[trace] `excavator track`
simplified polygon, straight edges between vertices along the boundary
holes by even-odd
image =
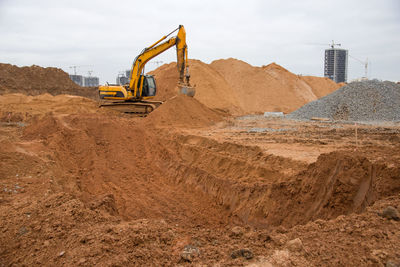
[[[99,103],[99,108],[108,108],[119,112],[131,114],[138,116],[146,116],[154,110],[164,102],[158,101],[146,101],[134,102],[108,101],[104,101]]]

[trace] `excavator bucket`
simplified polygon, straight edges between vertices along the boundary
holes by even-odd
[[[179,94],[184,94],[191,97],[194,97],[195,93],[195,89],[194,87],[186,86],[178,86],[179,90]]]
[[[195,93],[196,92],[195,87],[191,86],[189,82],[178,82],[178,94],[182,94],[186,95],[190,97],[194,97]]]

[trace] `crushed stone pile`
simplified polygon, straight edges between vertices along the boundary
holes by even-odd
[[[27,95],[38,95],[48,93],[52,95],[58,95],[63,94],[76,95],[96,99],[98,95],[97,88],[91,87],[82,87],[76,84],[70,79],[68,74],[62,70],[58,68],[49,67],[45,68],[36,65],[21,67],[9,64],[0,63],[0,94],[21,93]]]
[[[256,67],[237,59],[231,58],[227,59],[214,60],[210,65],[197,60],[189,60],[191,79],[191,83],[196,86],[196,93],[195,98],[208,107],[214,109],[222,110],[234,115],[253,114],[259,114],[269,111],[275,111],[287,113],[291,112],[295,110],[308,102],[313,101],[338,89],[341,85],[334,82],[327,78],[308,76],[300,76],[292,73],[276,63],[272,63],[266,66],[260,67]],[[152,72],[155,76],[158,88],[157,96],[159,100],[165,100],[177,94],[175,88],[178,78],[178,73],[176,70],[176,63],[171,63],[162,66]]]
[[[307,104],[287,116],[292,119],[310,119],[313,117],[322,117],[334,120],[353,121],[364,121],[368,122],[377,121],[390,121],[395,122],[400,121],[400,85],[387,81],[364,81],[360,82],[353,82],[326,96],[320,99]]]

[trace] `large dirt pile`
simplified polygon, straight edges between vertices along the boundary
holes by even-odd
[[[224,77],[209,65],[198,60],[189,60],[191,79],[191,84],[196,86],[196,91],[195,98],[208,107],[213,109],[217,109],[231,112],[235,114],[242,112],[239,102],[237,99],[230,86],[226,81]],[[177,90],[176,87],[178,79],[178,75],[176,63],[171,63],[162,66],[152,72],[156,79],[158,90],[156,99],[165,100],[177,94]]]
[[[45,68],[35,65],[28,67],[18,67],[14,65],[0,63],[0,94],[18,93],[22,93],[26,95],[38,95],[46,93],[53,95],[66,94],[83,96],[95,99],[97,98],[97,90],[94,88],[87,88],[79,86],[72,81],[67,73],[60,69],[51,67]]]
[[[300,119],[309,119],[313,117],[326,117],[334,120],[357,121],[400,121],[400,86],[392,82],[367,81],[361,82],[353,82],[326,96],[320,99],[307,104],[299,109],[288,115],[289,118]]]
[[[150,113],[146,119],[146,121],[159,126],[175,126],[198,127],[205,127],[222,120],[223,116],[207,107],[194,98],[183,95],[179,95],[169,99],[165,102],[158,108],[154,111]]]
[[[311,86],[313,93],[318,97],[316,98],[320,98],[329,94],[341,87],[347,85],[344,83],[336,83],[330,79],[325,77],[305,76],[299,76],[300,79],[304,81],[310,86]]]
[[[229,84],[240,103],[241,109],[246,113],[258,113],[266,111],[279,111],[288,112],[303,104],[318,99],[314,93],[311,86],[304,82],[301,78],[278,65],[273,63],[263,67],[254,67],[242,61],[230,58],[226,60],[218,60],[211,63],[211,66],[224,76],[226,80]]]
[[[255,67],[242,61],[231,58],[229,59],[213,61],[211,64],[206,64],[198,60],[190,60],[191,83],[197,86],[195,98],[210,108],[225,110],[233,114],[261,113],[267,111],[277,111],[290,112],[309,102],[317,99],[341,87],[329,79],[309,76],[304,77],[295,75],[282,67],[274,63],[267,66],[259,67]],[[155,76],[159,87],[159,99],[166,99],[176,94],[174,89],[178,79],[178,75],[175,62],[167,65],[164,65],[152,72]]]
[[[19,94],[12,94],[0,95],[0,121],[5,122],[11,122],[26,121],[33,118],[40,118],[49,113],[52,114],[72,114],[95,113],[109,113],[112,111],[99,109],[96,101],[84,97],[69,95],[61,95],[53,96],[47,93],[42,95],[30,96],[18,93]]]

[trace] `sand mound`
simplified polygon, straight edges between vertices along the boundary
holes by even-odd
[[[341,86],[325,78],[313,77],[309,76],[305,77],[295,75],[282,67],[274,63],[267,66],[259,67],[255,67],[237,59],[229,58],[231,59],[218,60],[214,61],[210,64],[206,64],[198,60],[190,60],[191,83],[197,86],[195,98],[210,108],[224,110],[234,114],[262,113],[266,111],[277,111],[290,112],[335,90]],[[175,63],[165,64],[151,73],[155,75],[159,89],[158,94],[158,98],[164,100],[176,94],[174,90],[178,77]]]
[[[190,60],[191,83],[196,86],[196,94],[195,98],[208,107],[214,109],[218,109],[236,115],[252,113],[262,113],[266,111],[282,111],[286,113],[291,112],[309,102],[317,99],[337,89],[339,85],[325,78],[311,77],[312,76],[302,77],[294,74],[274,63],[261,67],[254,67],[242,61],[231,58],[223,60],[216,60],[210,64],[206,64],[198,60]],[[21,93],[28,95],[37,95],[47,93],[54,95],[64,94],[77,95],[97,99],[97,89],[81,87],[72,82],[66,72],[56,68],[43,68],[38,66],[20,67],[8,64],[0,64],[0,94]],[[151,73],[156,77],[158,88],[156,100],[166,100],[177,94],[175,87],[178,80],[178,74],[175,62],[161,66]]]
[[[51,67],[45,68],[35,65],[28,67],[18,67],[14,65],[0,63],[0,94],[21,93],[28,95],[37,95],[47,93],[54,95],[64,94],[77,95],[97,99],[97,88],[88,88],[79,86],[72,81],[67,73],[60,69]]]
[[[45,94],[33,96],[29,96],[20,93],[16,94],[12,94],[0,95],[0,120],[6,122],[24,121],[31,118],[36,117],[40,118],[44,116],[48,113],[57,114],[71,114],[94,113],[105,113],[106,111],[99,109],[96,101],[84,97],[68,95],[61,95],[53,96],[49,94]]]
[[[304,81],[311,87],[313,92],[317,98],[320,98],[331,93],[341,87],[345,85],[344,83],[336,83],[330,79],[328,78],[323,77],[307,76],[300,76],[299,78]]]
[[[177,94],[176,89],[177,81],[179,80],[179,76],[176,64],[174,61],[173,63],[165,64],[161,66],[155,70],[149,73],[155,76],[157,88],[157,91],[155,99],[164,101],[172,97]]]
[[[189,61],[191,76],[191,84],[196,87],[196,93],[195,98],[208,107],[214,109],[218,109],[234,113],[242,113],[239,103],[232,91],[229,84],[226,82],[224,77],[209,65],[197,60],[191,60]],[[171,63],[162,66],[152,72],[156,79],[158,90],[157,95],[157,99],[166,100],[177,94],[175,88],[179,77],[177,72],[176,63]]]
[[[212,125],[214,123],[222,120],[222,115],[212,110],[201,103],[194,98],[183,95],[179,95],[168,100],[164,103],[147,117],[146,121],[156,125],[169,126],[201,127]]]
[[[277,64],[273,63],[267,66],[261,68],[252,66],[242,61],[230,58],[226,60],[218,60],[211,63],[211,66],[225,77],[225,79],[229,84],[240,103],[240,106],[245,113],[261,113],[265,111],[276,111],[289,112],[295,107],[300,106],[318,98],[313,93],[311,87],[301,80],[296,75],[291,73]]]

